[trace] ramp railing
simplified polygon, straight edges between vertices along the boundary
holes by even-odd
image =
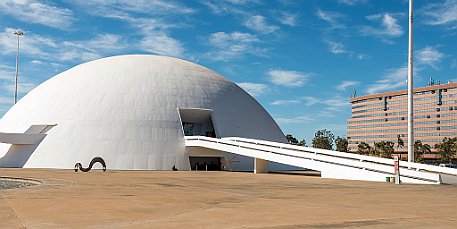
[[[288,144],[259,140],[235,137],[224,138],[220,139],[200,136],[185,136],[186,146],[193,147],[203,147],[270,161],[315,170],[320,171],[324,174],[331,174],[327,176],[329,177],[345,179],[372,180],[382,181],[387,176],[394,176],[393,160],[356,154],[298,146]],[[453,169],[415,163],[409,163],[401,161],[400,173],[403,181],[407,181],[413,183],[441,183],[441,178],[439,173],[444,173],[452,175],[457,175],[457,170]]]

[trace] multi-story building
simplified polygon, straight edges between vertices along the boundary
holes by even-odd
[[[358,151],[358,143],[365,142],[372,146],[374,142],[385,141],[390,141],[396,144],[399,136],[404,142],[404,147],[395,147],[405,158],[407,151],[407,90],[390,92],[356,97],[350,99],[352,106],[352,117],[348,119],[348,129],[349,149],[352,153]],[[452,138],[457,136],[457,83],[446,83],[448,84],[434,85],[414,89],[414,139],[430,145],[432,149],[432,154],[424,155],[427,158],[437,158],[435,144],[440,143],[444,137]]]

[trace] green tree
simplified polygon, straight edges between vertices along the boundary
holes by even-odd
[[[333,134],[328,130],[324,129],[322,130],[318,130],[315,134],[315,136],[312,141],[312,145],[314,148],[318,148],[332,150],[333,148],[333,143],[335,138]]]
[[[288,134],[286,136],[288,143],[293,144],[297,144],[298,142],[298,140],[294,137],[292,136],[294,135]]]
[[[307,145],[305,139],[303,139],[300,141],[299,141],[294,137],[292,136],[294,135],[288,134],[286,136],[288,143],[299,146],[304,146],[306,147]]]
[[[427,144],[423,144],[420,140],[416,140],[414,144],[414,161],[417,163],[423,163],[424,159],[423,160],[423,155],[426,154],[431,153],[431,146]]]
[[[347,138],[343,137],[340,137],[338,136],[335,141],[336,149],[337,151],[344,152],[348,152],[348,142]]]
[[[392,153],[394,153],[394,143],[390,141],[382,141],[378,142],[375,142],[374,145],[375,145],[374,152],[375,155],[386,158],[391,158]]]
[[[364,142],[360,142],[358,145],[358,148],[357,153],[364,155],[369,155],[371,151],[371,147],[368,143]]]
[[[455,154],[457,146],[457,137],[453,138],[449,138],[445,137],[442,141],[441,143],[435,145],[435,148],[438,149],[438,154],[439,152],[441,159],[439,159],[443,162],[448,163],[452,163],[452,159]]]
[[[298,146],[302,146],[307,147],[307,144],[305,139],[303,139],[296,144]]]
[[[404,142],[402,138],[401,139],[400,135],[397,135],[397,155],[398,153],[401,160],[401,153],[398,151],[404,147]]]

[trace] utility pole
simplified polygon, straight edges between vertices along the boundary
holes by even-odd
[[[25,34],[21,31],[18,30],[13,32],[15,33],[13,34],[17,35],[17,45],[16,62],[16,67],[15,84],[14,102],[15,105],[17,103],[17,99],[18,83],[18,66],[19,48],[19,41],[20,36],[24,35]]]
[[[409,0],[409,36],[408,59],[408,114],[408,162],[414,162],[414,123],[413,119],[414,115],[413,107],[413,93],[414,95],[413,86],[413,0]]]

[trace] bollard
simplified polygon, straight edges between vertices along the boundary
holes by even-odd
[[[401,184],[400,175],[400,166],[399,168],[400,157],[396,156],[394,156],[394,172],[395,176],[391,178],[394,180],[392,181],[396,183],[394,184]]]

